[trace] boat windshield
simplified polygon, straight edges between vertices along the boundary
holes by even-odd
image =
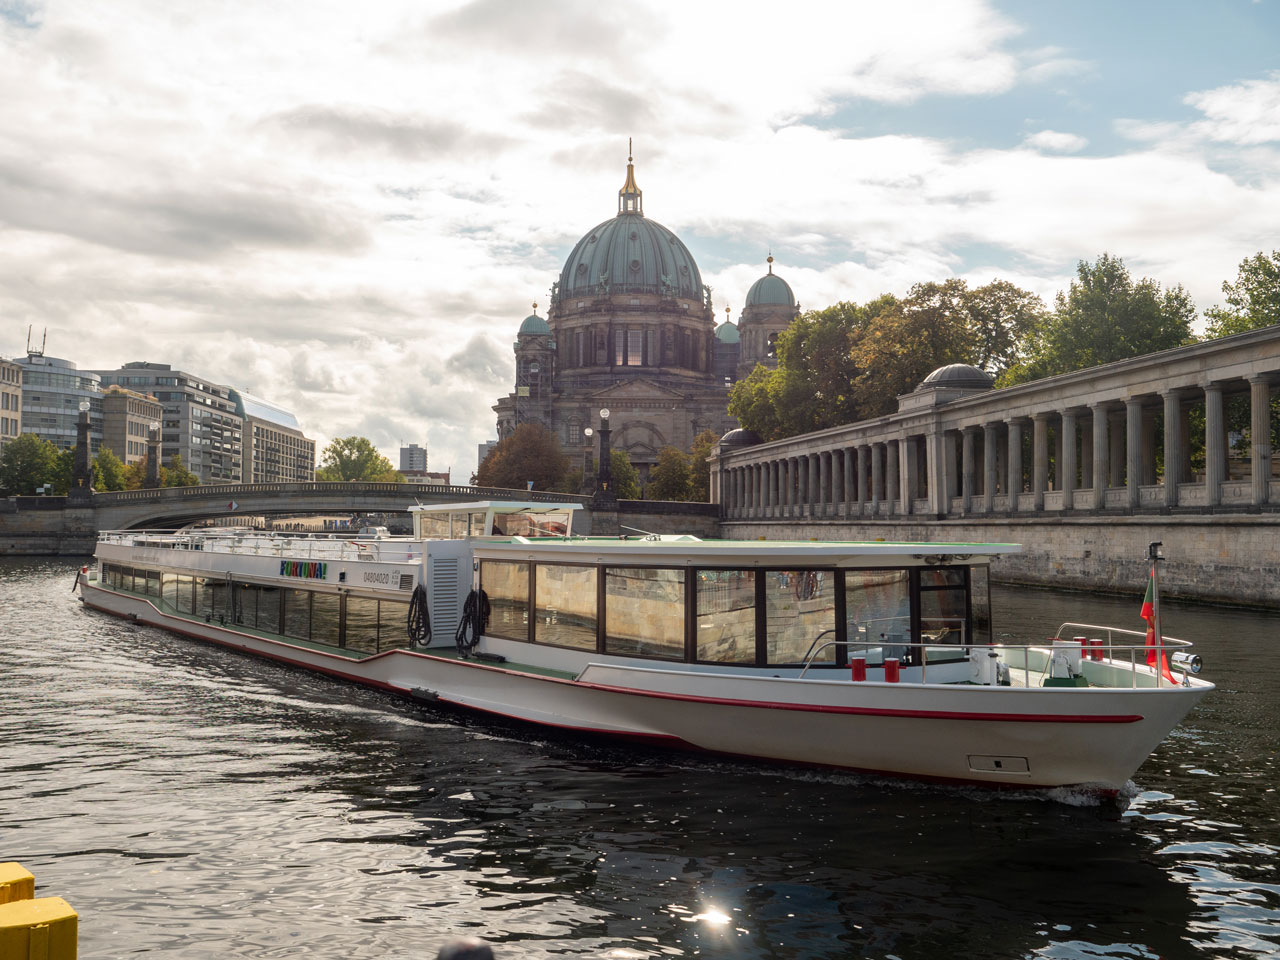
[[[415,537],[419,539],[457,539],[481,537],[522,537],[526,538],[565,537],[571,533],[573,512],[581,507],[575,504],[520,503],[492,501],[462,504],[421,506],[410,508],[414,518]]]

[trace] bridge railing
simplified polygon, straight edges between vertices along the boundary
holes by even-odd
[[[453,498],[464,497],[479,500],[494,499],[543,502],[567,502],[590,503],[591,497],[551,492],[456,485],[355,482],[316,482],[223,484],[94,493],[93,501],[96,506],[141,502],[175,502],[213,497],[246,498],[255,495],[323,495],[340,496],[386,494],[429,502],[433,498]]]

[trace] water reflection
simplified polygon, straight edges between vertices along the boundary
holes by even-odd
[[[64,895],[82,912],[82,957],[115,957],[128,950],[164,950],[169,957],[428,957],[449,933],[474,933],[498,944],[499,958],[568,956],[925,957],[1267,956],[1280,944],[1274,754],[1277,699],[1260,667],[1276,618],[1195,608],[1169,610],[1170,634],[1206,637],[1206,672],[1227,692],[1209,699],[1141,771],[1129,809],[974,791],[890,784],[839,774],[797,772],[548,737],[451,715],[83,611],[69,599],[70,565],[0,563],[0,823],[6,824],[0,858],[21,860],[36,873],[42,892]],[[1078,598],[1041,593],[1020,600],[996,590],[998,626],[1022,620],[1034,634],[1079,608]],[[1129,601],[1092,601],[1093,615],[1120,624],[1137,616]]]

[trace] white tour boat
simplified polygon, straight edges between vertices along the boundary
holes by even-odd
[[[234,530],[104,533],[96,551],[97,568],[78,579],[86,606],[207,641],[410,696],[542,725],[725,754],[934,780],[1023,787],[1079,786],[1116,792],[1203,695],[1212,690],[1187,642],[1160,636],[1157,611],[1149,633],[1068,622],[1049,640],[992,643],[987,572],[993,558],[1020,551],[1016,544],[848,542],[704,541],[688,536],[577,537],[571,533],[575,505],[484,502],[413,507],[414,536],[340,539]]]

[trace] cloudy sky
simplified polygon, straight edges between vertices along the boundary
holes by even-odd
[[[1187,286],[1202,310],[1216,302],[1243,257],[1280,246],[1280,18],[1275,0],[1029,3],[970,0],[725,4],[511,0],[404,3],[0,0],[0,356],[22,354],[28,325],[48,330],[48,353],[93,369],[141,359],[170,363],[290,407],[318,442],[357,432],[395,459],[400,442],[429,442],[431,467],[470,477],[477,443],[494,434],[492,404],[513,382],[513,335],[534,300],[541,304],[575,240],[615,211],[631,135],[646,214],[678,232],[696,257],[718,308],[737,312],[769,249],[805,308],[902,292],[919,280],[1005,278],[1049,297],[1068,282],[1077,260],[1112,251],[1138,275]]]

